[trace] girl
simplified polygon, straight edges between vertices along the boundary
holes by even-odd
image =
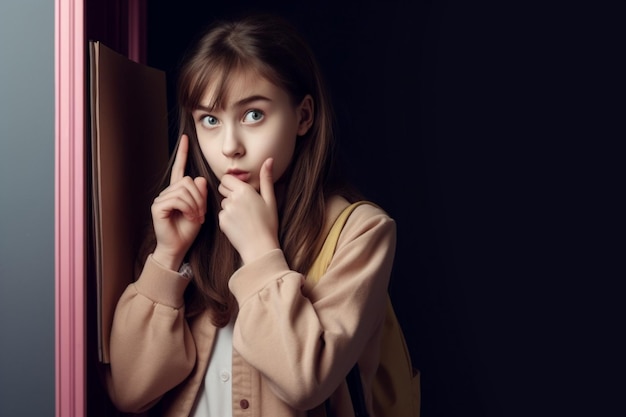
[[[367,406],[372,417],[371,384],[377,366],[387,290],[394,255],[396,236],[395,222],[379,207],[365,203],[354,210],[342,232],[332,261],[317,286],[306,281],[307,273],[337,215],[356,197],[339,179],[333,167],[333,123],[331,106],[317,65],[308,46],[289,24],[277,18],[259,16],[216,25],[201,38],[182,68],[179,81],[180,138],[170,164],[166,183],[152,205],[153,233],[139,278],[125,290],[116,308],[111,337],[108,389],[114,403],[121,411],[172,416],[303,416],[326,402],[330,414],[345,417],[354,416],[345,377],[358,360]]]

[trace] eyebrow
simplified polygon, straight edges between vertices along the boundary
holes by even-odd
[[[273,101],[269,98],[261,95],[251,95],[253,96],[246,97],[234,103],[233,107],[240,107],[256,101],[264,101],[269,102]],[[207,106],[199,104],[194,111],[199,110],[209,112],[214,111],[214,108],[212,109]]]

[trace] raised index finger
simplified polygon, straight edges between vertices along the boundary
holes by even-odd
[[[187,135],[182,135],[178,146],[174,162],[172,166],[171,174],[170,179],[170,184],[180,181],[185,175],[186,160],[187,160],[189,144]]]

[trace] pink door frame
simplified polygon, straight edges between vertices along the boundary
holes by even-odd
[[[86,324],[85,309],[87,228],[86,191],[86,142],[86,58],[85,13],[87,0],[55,0],[55,210],[55,411],[57,417],[84,417],[86,410]],[[129,58],[139,62],[144,62],[145,46],[144,37],[140,29],[144,28],[145,0],[127,0],[129,17],[128,44]]]

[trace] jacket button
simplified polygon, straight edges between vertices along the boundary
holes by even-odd
[[[249,402],[245,399],[244,399],[240,401],[240,407],[243,409],[247,409],[249,406]]]

